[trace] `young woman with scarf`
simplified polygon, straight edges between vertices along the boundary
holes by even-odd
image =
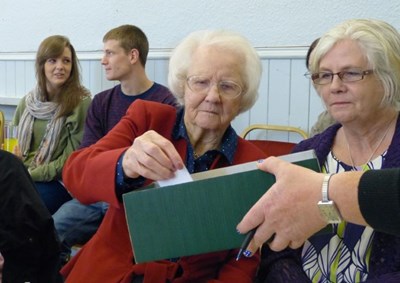
[[[91,101],[89,91],[82,85],[80,80],[79,65],[76,53],[68,38],[58,35],[48,37],[42,41],[37,52],[35,65],[36,71],[37,84],[35,88],[22,98],[17,108],[12,122],[18,126],[18,146],[14,153],[22,159],[30,174],[41,197],[52,215],[63,203],[71,199],[70,195],[63,185],[61,178],[61,173],[66,159],[78,146],[82,138],[87,109]]]

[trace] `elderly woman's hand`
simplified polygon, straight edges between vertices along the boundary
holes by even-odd
[[[124,173],[127,177],[134,178],[141,176],[154,180],[162,180],[172,178],[176,170],[183,168],[184,164],[176,149],[170,141],[152,130],[150,130],[135,139],[132,146],[125,152],[122,163]]]

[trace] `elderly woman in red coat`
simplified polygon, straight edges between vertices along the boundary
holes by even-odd
[[[203,31],[190,34],[175,49],[170,60],[169,71],[169,86],[183,106],[179,111],[170,106],[139,100],[131,105],[125,117],[102,139],[94,145],[76,152],[68,160],[63,173],[63,179],[70,192],[83,203],[105,201],[109,203],[110,207],[97,233],[81,250],[62,271],[68,282],[253,282],[259,261],[259,255],[235,261],[238,250],[228,250],[198,255],[182,257],[174,261],[168,260],[139,264],[135,262],[130,242],[121,198],[122,194],[143,186],[154,180],[163,180],[173,177],[175,171],[186,166],[191,173],[257,160],[264,157],[264,154],[248,142],[239,137],[231,126],[231,121],[239,114],[249,109],[256,101],[261,74],[261,63],[256,51],[244,37],[235,33],[226,31]]]

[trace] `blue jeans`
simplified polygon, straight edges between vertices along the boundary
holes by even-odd
[[[61,245],[61,258],[63,262],[66,262],[70,256],[71,251],[71,247],[77,244],[84,244],[94,235],[102,221],[104,215],[108,208],[108,203],[100,202],[88,205],[84,205],[75,198],[63,204],[55,214],[53,214],[53,218],[55,226]]]
[[[58,181],[54,181],[46,182],[35,182],[35,186],[39,194],[45,205],[51,214],[55,213],[59,208],[62,204],[72,199],[71,196],[64,186]]]

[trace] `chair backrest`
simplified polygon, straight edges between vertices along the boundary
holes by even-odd
[[[3,112],[0,109],[0,149],[1,147],[4,142],[4,130],[5,120]]]
[[[287,154],[291,152],[296,143],[294,142],[281,141],[269,140],[251,139],[247,139],[247,140],[251,142],[261,149],[268,156],[277,156]],[[241,137],[246,139],[249,133],[254,130],[280,131],[286,132],[290,132],[295,133],[299,135],[304,139],[308,138],[308,135],[302,130],[298,128],[287,126],[272,125],[262,124],[255,124],[249,126],[242,132]]]

